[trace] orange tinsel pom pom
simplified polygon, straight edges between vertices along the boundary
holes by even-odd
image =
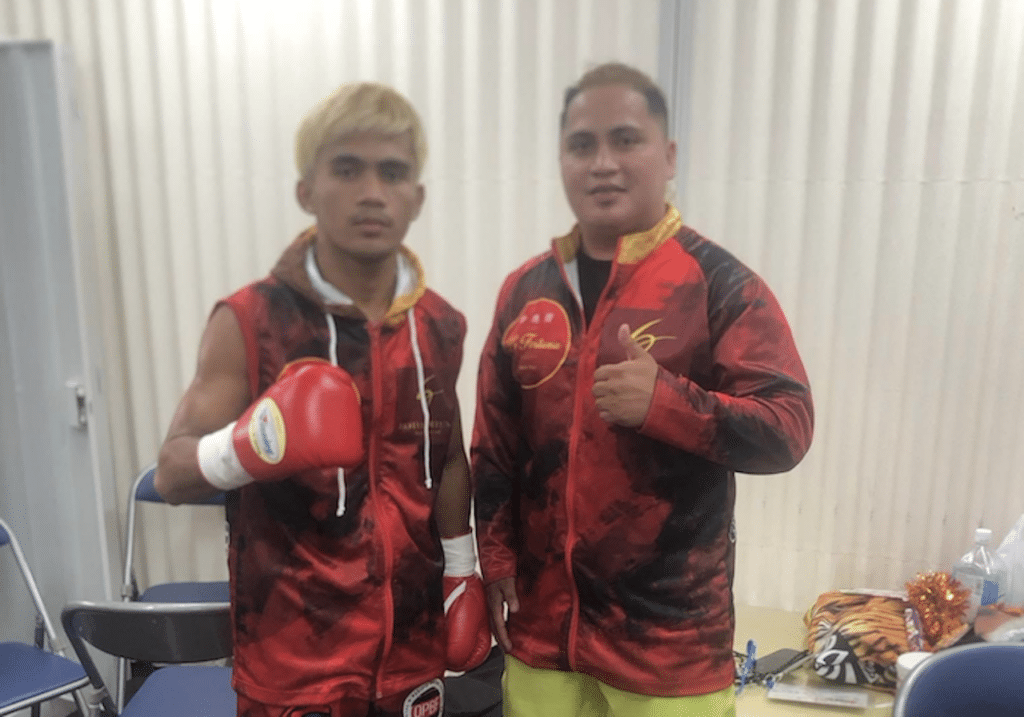
[[[970,597],[970,591],[963,586],[947,572],[928,572],[918,574],[914,580],[906,584],[908,600],[917,612],[921,622],[921,629],[930,649],[934,648],[942,639],[961,630],[965,624],[965,617]]]

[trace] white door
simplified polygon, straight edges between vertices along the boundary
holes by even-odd
[[[101,364],[95,295],[84,267],[91,266],[91,238],[82,233],[90,225],[81,214],[88,206],[78,200],[81,173],[77,155],[81,143],[70,61],[53,42],[0,42],[0,513],[19,537],[52,618],[57,622],[63,604],[70,599],[107,599],[117,594],[120,554],[108,422],[100,372]],[[32,611],[12,560],[0,561],[0,639],[29,639],[32,635]]]

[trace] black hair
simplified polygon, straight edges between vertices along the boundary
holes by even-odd
[[[575,97],[583,91],[597,86],[614,85],[622,85],[635,90],[645,97],[649,113],[659,124],[668,137],[668,114],[667,103],[663,92],[651,78],[641,71],[622,63],[612,62],[594,67],[582,75],[578,82],[565,90],[563,105],[560,117],[560,127],[565,128],[569,105]]]

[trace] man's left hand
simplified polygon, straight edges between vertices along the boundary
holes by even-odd
[[[618,340],[625,350],[626,360],[618,363],[605,365],[597,368],[594,374],[593,392],[600,417],[607,422],[631,428],[640,427],[645,420],[651,404],[659,368],[655,359],[634,340],[627,324],[622,324],[618,332]]]

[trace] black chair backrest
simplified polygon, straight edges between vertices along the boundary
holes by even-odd
[[[153,603],[76,601],[68,603],[61,615],[67,635],[79,637],[103,652],[137,661],[163,663],[185,663],[210,661],[228,657],[233,653],[229,603]],[[79,653],[79,640],[72,638],[75,649]]]

